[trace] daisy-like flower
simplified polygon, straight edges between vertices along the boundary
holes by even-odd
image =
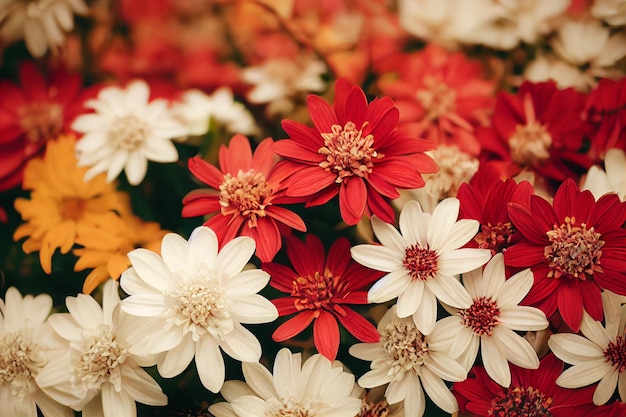
[[[505,280],[505,273],[503,255],[498,252],[485,267],[483,272],[481,268],[463,275],[463,284],[474,301],[469,308],[460,310],[449,308],[450,316],[439,321],[438,325],[443,333],[451,335],[450,344],[450,356],[458,360],[469,371],[474,363],[480,345],[482,361],[489,376],[500,385],[507,387],[512,382],[507,361],[524,368],[536,369],[539,365],[539,360],[535,351],[528,341],[514,331],[538,331],[548,327],[548,322],[543,312],[536,308],[518,305],[533,285],[533,274],[528,268]]]
[[[413,135],[427,139],[439,145],[456,145],[464,152],[477,156],[480,151],[480,144],[475,134],[475,127],[489,125],[489,117],[495,103],[494,96],[495,80],[484,80],[483,71],[478,62],[472,62],[462,52],[450,53],[435,44],[431,44],[422,51],[410,55],[404,54],[398,56],[401,63],[395,66],[398,72],[398,79],[388,80],[384,77],[378,83],[383,93],[393,98],[400,112],[400,126],[410,131]]]
[[[183,218],[216,214],[203,223],[215,231],[222,246],[238,235],[251,236],[256,243],[256,255],[264,262],[271,261],[282,245],[279,225],[286,226],[301,231],[307,231],[302,218],[278,204],[291,202],[281,188],[281,174],[275,170],[276,157],[271,149],[273,141],[270,137],[261,142],[253,154],[248,139],[242,135],[236,135],[231,139],[229,147],[221,146],[219,155],[220,170],[197,156],[189,160],[189,170],[200,180],[213,188],[190,191],[183,200]]]
[[[57,248],[62,253],[66,253],[73,248],[80,230],[88,224],[99,221],[110,212],[124,210],[123,197],[115,190],[115,186],[106,182],[104,175],[94,177],[86,183],[83,178],[87,169],[78,167],[75,155],[75,138],[71,136],[61,136],[57,140],[48,142],[44,156],[30,161],[25,169],[23,187],[31,192],[30,199],[18,198],[15,202],[15,207],[25,222],[15,230],[13,237],[15,241],[28,236],[22,247],[27,254],[38,250],[41,266],[45,272],[51,273],[53,254]]]
[[[350,258],[350,242],[343,237],[333,243],[326,256],[323,245],[318,237],[308,234],[305,243],[294,237],[288,238],[286,244],[288,256],[294,269],[289,268],[277,263],[264,263],[261,267],[271,275],[270,285],[279,290],[290,294],[290,296],[271,300],[278,309],[280,316],[296,314],[276,329],[272,337],[276,341],[281,342],[297,335],[313,322],[313,335],[316,348],[324,356],[330,360],[335,359],[340,343],[340,335],[337,320],[354,336],[362,342],[377,342],[379,336],[374,325],[348,306],[352,304],[367,304],[367,290],[372,283],[380,278],[382,274],[359,265]]]
[[[556,356],[573,366],[564,371],[555,382],[560,386],[566,388],[577,388],[584,387],[599,381],[594,391],[593,402],[597,405],[605,404],[613,395],[617,386],[621,402],[626,400],[626,341],[625,333],[626,321],[626,306],[621,305],[622,298],[609,291],[603,291],[602,299],[606,321],[605,326],[593,319],[587,314],[583,314],[580,330],[583,336],[569,333],[552,334],[548,342],[549,346]]]
[[[349,225],[356,225],[363,215],[375,215],[389,223],[394,222],[394,212],[388,201],[400,196],[396,188],[414,189],[425,185],[420,173],[432,173],[437,171],[436,163],[423,152],[434,148],[430,142],[419,139],[404,137],[396,129],[400,113],[390,98],[376,99],[368,104],[365,94],[359,87],[350,85],[346,79],[339,79],[335,86],[335,101],[332,107],[320,97],[312,95],[308,97],[309,112],[315,127],[311,128],[290,120],[283,120],[282,125],[291,139],[278,141],[274,145],[274,151],[286,159],[281,163],[283,172],[292,173],[286,181],[288,195],[304,199],[308,207],[324,204],[338,194],[342,219]]]
[[[540,196],[531,195],[529,206],[516,203],[509,203],[509,215],[524,239],[508,248],[504,253],[505,264],[515,267],[531,268],[536,280],[524,304],[540,307],[548,317],[558,309],[566,324],[577,332],[585,310],[595,320],[602,321],[601,289],[607,289],[626,296],[626,231],[621,227],[626,219],[626,205],[614,194],[608,194],[595,201],[591,192],[580,190],[570,178],[556,192],[552,206]]]
[[[617,80],[601,79],[595,89],[590,92],[583,117],[586,123],[587,134],[591,139],[591,146],[589,150],[589,156],[596,162],[604,159],[607,151],[613,148],[619,148],[626,151],[626,77]]]
[[[416,327],[414,322],[408,318],[398,318],[395,304],[383,317],[377,326],[381,341],[377,343],[354,344],[349,351],[351,355],[363,360],[371,361],[371,370],[359,378],[358,384],[366,389],[388,384],[385,393],[386,401],[392,405],[404,400],[404,411],[407,416],[421,417],[425,410],[424,390],[435,404],[448,413],[453,413],[458,410],[458,403],[441,379],[458,382],[466,378],[467,373],[461,365],[447,355],[447,343],[441,339],[437,328],[429,335],[423,335]]]
[[[0,37],[4,42],[9,43],[24,39],[29,52],[35,57],[42,57],[49,48],[56,53],[63,45],[65,38],[64,32],[69,32],[74,29],[73,14],[85,15],[90,10],[83,0],[37,0],[33,1],[13,0],[4,0],[0,14]]]
[[[238,381],[227,381],[220,392],[226,401],[209,406],[209,412],[218,417],[265,417],[269,416],[336,417],[355,417],[358,413],[362,401],[358,397],[359,391],[355,386],[355,376],[343,370],[341,363],[337,362],[333,363],[323,356],[318,354],[312,356],[302,363],[301,353],[292,354],[286,347],[277,352],[272,374],[260,363],[243,363],[242,367],[245,383]]]
[[[616,193],[619,197],[621,201],[626,201],[626,155],[623,149],[613,148],[605,152],[604,161],[604,170],[595,165],[590,168],[584,180],[581,185],[581,189],[591,191],[596,200],[606,193]]]
[[[95,113],[79,116],[72,125],[72,130],[84,134],[77,144],[77,155],[80,166],[90,166],[84,178],[88,180],[101,173],[106,172],[108,182],[112,181],[124,170],[130,185],[137,185],[145,178],[148,160],[159,162],[173,162],[178,160],[178,153],[171,139],[187,136],[188,130],[175,119],[165,99],[149,100],[150,92],[148,84],[142,80],[134,80],[124,89],[114,86],[103,88],[96,99],[89,100],[84,103],[85,107],[95,110]]]
[[[352,257],[358,262],[373,269],[388,273],[374,284],[368,293],[368,302],[373,303],[381,303],[397,298],[397,311],[400,318],[412,316],[420,332],[427,335],[434,329],[437,313],[437,299],[448,305],[461,309],[468,309],[474,300],[455,276],[475,269],[485,264],[492,257],[488,249],[461,248],[476,235],[479,225],[476,220],[465,219],[457,221],[459,210],[459,201],[455,198],[449,198],[442,201],[435,209],[432,215],[423,212],[419,204],[414,201],[407,203],[401,212],[399,220],[400,232],[391,225],[375,217],[372,218],[372,228],[381,245],[367,244],[357,245],[351,249]]]
[[[474,367],[469,378],[453,385],[453,391],[461,406],[461,411],[466,411],[476,416],[537,417],[587,417],[594,408],[592,401],[593,386],[576,390],[563,389],[554,383],[563,368],[563,362],[550,353],[541,359],[538,369],[531,370],[518,367],[514,365],[510,365],[511,384],[508,388],[504,388],[493,381],[482,367]]]
[[[254,241],[248,237],[238,237],[230,241],[218,253],[218,240],[214,232],[208,227],[200,226],[194,230],[188,241],[176,234],[170,233],[163,238],[160,256],[146,249],[136,249],[128,254],[133,266],[122,274],[121,286],[129,296],[122,301],[122,308],[125,312],[143,318],[141,330],[137,332],[136,340],[143,340],[143,345],[137,347],[137,352],[160,353],[157,364],[159,373],[165,377],[173,377],[183,372],[195,357],[196,366],[203,385],[214,393],[219,391],[225,379],[225,365],[219,348],[238,361],[257,362],[261,355],[261,345],[254,335],[240,323],[255,324],[271,322],[278,317],[278,312],[272,303],[257,293],[269,282],[269,273],[255,269],[242,271],[255,250]]]
[[[141,366],[150,366],[154,363],[150,358],[136,355],[131,352],[133,346],[129,341],[129,335],[134,332],[138,325],[136,321],[120,312],[119,306],[120,300],[117,281],[110,280],[103,287],[102,307],[90,296],[80,294],[76,297],[67,297],[66,303],[69,313],[59,313],[50,317],[49,321],[55,331],[62,339],[47,364],[36,378],[37,382],[47,394],[58,401],[82,413],[83,417],[136,417],[136,401],[147,405],[158,406],[167,404],[167,398],[158,384]]]
[[[42,391],[37,384],[36,379],[42,369],[50,359],[49,352],[50,338],[55,336],[46,322],[52,307],[52,298],[45,293],[34,297],[30,295],[22,296],[16,288],[12,287],[6,291],[4,303],[0,298],[0,402],[3,411],[7,416],[22,417],[37,417],[37,407],[45,417],[70,417],[74,414],[69,408],[55,401]]]

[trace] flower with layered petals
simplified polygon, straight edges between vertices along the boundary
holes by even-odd
[[[457,221],[459,210],[459,201],[455,198],[449,198],[442,201],[435,209],[432,215],[422,211],[419,203],[412,201],[404,206],[399,219],[400,233],[393,226],[386,223],[376,217],[372,218],[372,228],[381,245],[367,244],[357,245],[351,249],[352,257],[358,262],[373,269],[388,273],[374,284],[368,293],[368,302],[373,303],[382,303],[398,297],[397,310],[400,318],[413,316],[418,330],[424,334],[429,334],[435,326],[437,314],[437,299],[455,308],[466,309],[472,305],[472,298],[455,276],[475,269],[486,263],[492,257],[487,249],[460,248],[476,235],[479,225],[476,220],[465,219]]]
[[[600,321],[603,317],[601,295],[601,289],[607,289],[626,296],[626,231],[621,227],[626,219],[626,204],[621,203],[617,195],[608,193],[596,201],[590,191],[580,191],[573,180],[567,180],[556,192],[552,206],[541,197],[532,195],[528,206],[516,203],[509,203],[509,216],[524,239],[504,251],[505,264],[515,267],[531,268],[534,274],[535,282],[524,304],[540,307],[548,317],[558,309],[565,322],[573,330],[577,332],[585,310],[593,319]]]
[[[48,143],[44,157],[30,160],[25,170],[23,187],[31,192],[30,199],[18,198],[15,202],[15,207],[25,222],[16,229],[13,236],[15,241],[28,236],[22,247],[27,254],[38,250],[41,266],[46,273],[51,273],[52,256],[57,248],[62,253],[70,252],[76,242],[77,237],[86,226],[103,219],[109,212],[126,210],[122,193],[116,191],[114,185],[107,183],[104,175],[97,176],[86,182],[83,179],[86,169],[78,167],[75,155],[75,138],[71,136],[62,136]]]
[[[548,321],[541,310],[531,307],[518,305],[533,285],[533,274],[528,268],[505,280],[505,273],[503,255],[498,252],[485,267],[484,271],[480,268],[463,275],[463,284],[474,301],[469,308],[460,310],[449,308],[449,313],[454,314],[439,321],[438,325],[443,333],[450,335],[450,356],[456,359],[469,371],[474,364],[480,345],[482,362],[489,376],[500,385],[507,387],[512,382],[507,361],[524,368],[536,369],[539,365],[539,360],[533,347],[514,331],[538,331],[548,327]]]
[[[0,138],[0,191],[14,187],[22,182],[24,168],[28,160],[41,154],[48,140],[55,139],[62,133],[68,133],[70,124],[76,116],[86,111],[82,106],[83,100],[89,97],[96,90],[92,88],[81,91],[82,79],[78,76],[69,74],[61,69],[56,71],[46,80],[32,62],[23,62],[19,68],[19,86],[7,80],[0,80]]]
[[[278,312],[272,303],[257,293],[268,284],[269,274],[258,269],[243,270],[255,250],[254,240],[248,237],[238,237],[228,242],[219,252],[217,236],[209,227],[200,226],[194,230],[188,241],[173,232],[163,238],[160,256],[146,249],[136,249],[128,254],[133,266],[122,274],[121,286],[129,296],[122,301],[122,310],[133,315],[143,318],[141,330],[137,331],[136,340],[142,340],[142,345],[137,347],[137,352],[160,353],[157,364],[159,373],[165,377],[173,377],[183,372],[194,358],[201,381],[205,387],[213,392],[220,390],[225,378],[225,365],[220,349],[238,361],[257,362],[261,355],[261,345],[255,336],[240,323],[255,324],[271,322],[278,317]]]
[[[408,318],[399,318],[394,305],[383,317],[377,326],[381,342],[375,343],[354,344],[349,350],[350,354],[360,359],[371,361],[371,370],[359,378],[358,384],[366,389],[388,384],[385,393],[386,400],[390,405],[404,400],[405,415],[410,416],[421,417],[425,410],[424,390],[435,404],[448,413],[453,413],[458,410],[457,402],[442,380],[459,381],[465,379],[467,373],[461,365],[447,355],[447,344],[439,338],[440,333],[436,325],[431,335],[423,335],[416,327],[414,322]]]
[[[591,146],[589,150],[589,156],[595,161],[604,160],[608,151],[613,148],[618,148],[626,151],[626,76],[618,80],[601,79],[596,87],[589,93],[583,117],[587,128],[587,134],[591,140]]]
[[[37,407],[45,417],[71,417],[74,413],[67,407],[62,405],[51,398],[39,388],[36,379],[42,369],[50,360],[49,347],[53,333],[46,320],[52,308],[52,298],[45,293],[34,297],[29,295],[23,297],[15,287],[11,287],[6,291],[4,303],[0,298],[0,402],[4,413],[9,416],[30,417],[37,417]]]
[[[399,56],[401,64],[395,66],[399,73],[397,79],[387,80],[383,77],[378,83],[383,93],[393,98],[400,112],[400,126],[409,130],[413,135],[427,139],[439,145],[456,145],[464,152],[477,156],[480,151],[480,144],[475,135],[475,127],[489,125],[489,116],[493,109],[495,82],[484,79],[483,72],[478,62],[472,62],[462,52],[450,53],[435,44],[431,44],[422,51],[410,55],[404,54]]]
[[[333,106],[317,96],[312,95],[308,97],[309,112],[315,128],[311,128],[290,120],[283,120],[282,126],[291,139],[275,142],[273,150],[285,159],[281,164],[282,171],[291,174],[286,180],[287,195],[303,199],[308,207],[324,204],[338,194],[341,217],[349,225],[355,225],[363,215],[375,215],[389,223],[394,222],[394,212],[388,201],[400,196],[396,188],[414,189],[424,185],[421,173],[434,173],[438,167],[424,152],[434,147],[430,142],[420,139],[405,137],[396,128],[399,118],[399,112],[390,98],[376,99],[369,104],[363,90],[340,78],[335,85],[335,98]]]
[[[600,381],[594,390],[593,401],[597,406],[607,403],[614,393],[617,386],[621,402],[626,399],[626,340],[624,331],[626,323],[618,318],[626,316],[626,306],[621,306],[620,297],[609,291],[604,291],[602,295],[606,325],[602,326],[600,322],[593,319],[587,314],[583,314],[580,330],[582,335],[567,333],[554,334],[549,337],[549,346],[556,356],[573,366],[564,371],[555,382],[560,386],[566,388],[580,388]]]
[[[280,174],[274,170],[276,159],[271,150],[273,141],[270,137],[261,142],[253,155],[248,139],[242,135],[236,135],[231,139],[230,147],[222,146],[219,153],[220,170],[199,157],[195,157],[189,160],[189,169],[197,178],[212,188],[195,190],[189,193],[183,200],[183,217],[216,214],[203,223],[215,231],[222,246],[238,235],[249,236],[255,240],[257,249],[256,254],[263,262],[271,261],[282,245],[279,225],[286,226],[301,231],[306,231],[306,227],[300,216],[278,205],[290,201],[281,189]]]
[[[77,155],[80,166],[90,166],[84,178],[88,180],[101,173],[107,172],[107,181],[113,181],[124,170],[129,183],[135,185],[141,183],[147,172],[148,160],[159,162],[174,162],[178,160],[178,153],[171,139],[187,136],[188,130],[175,119],[165,99],[149,100],[150,88],[144,80],[131,81],[125,89],[114,86],[103,88],[96,99],[89,100],[84,103],[85,107],[95,110],[95,113],[79,116],[72,125],[72,130],[84,134],[77,144]]]
[[[492,121],[492,127],[480,129],[477,133],[483,149],[484,160],[499,164],[502,174],[508,177],[514,176],[524,170],[530,170],[550,180],[563,181],[567,178],[576,178],[592,164],[589,158],[581,151],[583,143],[583,122],[580,116],[584,106],[584,96],[571,88],[559,90],[553,81],[538,83],[525,82],[515,95],[503,92],[498,94]]]
[[[76,297],[67,297],[66,304],[69,313],[61,313],[51,316],[49,321],[55,331],[62,340],[54,349],[54,354],[36,379],[44,391],[53,398],[77,411],[82,410],[83,417],[131,417],[136,415],[136,401],[147,405],[158,406],[167,404],[167,398],[156,381],[141,367],[154,365],[153,359],[132,353],[133,346],[128,337],[136,330],[138,323],[130,317],[125,317],[119,308],[120,300],[117,281],[110,280],[103,287],[102,307],[90,296],[80,294]]]
[[[313,322],[313,331],[315,346],[320,353],[330,360],[335,360],[340,342],[340,335],[337,320],[354,336],[362,342],[376,342],[380,337],[372,324],[351,308],[349,304],[367,304],[367,290],[372,283],[380,278],[382,274],[362,266],[350,259],[350,242],[344,238],[339,239],[330,247],[327,258],[320,238],[309,234],[305,243],[294,237],[289,237],[286,243],[287,253],[294,269],[275,263],[264,263],[261,267],[271,275],[270,285],[279,290],[290,294],[290,296],[271,300],[278,309],[280,317],[297,313],[277,329],[271,337],[276,341],[281,342],[297,335]]]
[[[243,363],[242,366],[245,383],[238,381],[226,381],[221,391],[222,395],[227,402],[216,403],[209,407],[209,412],[218,417],[259,417],[276,416],[321,417],[331,416],[336,417],[353,417],[358,414],[362,402],[355,387],[355,376],[343,370],[341,363],[333,363],[323,356],[318,354],[311,356],[302,363],[301,353],[292,354],[286,347],[278,352],[274,363],[273,374],[265,367],[259,363]]]
[[[453,391],[461,406],[461,411],[466,411],[476,416],[487,417],[493,416],[520,417],[587,417],[593,408],[592,399],[593,386],[577,390],[571,390],[562,388],[556,385],[555,381],[563,368],[563,362],[550,353],[541,359],[538,369],[532,370],[521,368],[514,365],[510,365],[511,383],[508,388],[504,388],[493,381],[482,367],[474,367],[467,380],[453,384]]]

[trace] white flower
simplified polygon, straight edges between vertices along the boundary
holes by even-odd
[[[614,148],[607,151],[604,158],[605,171],[596,166],[592,166],[589,170],[581,186],[581,190],[590,190],[594,196],[596,200],[606,193],[616,193],[619,197],[621,201],[626,201],[626,155],[622,149]]]
[[[41,390],[35,379],[42,369],[50,360],[49,349],[54,333],[46,322],[52,307],[52,298],[46,294],[42,294],[35,297],[28,295],[22,297],[17,288],[11,287],[6,292],[5,296],[6,302],[0,301],[0,400],[3,416],[12,417],[37,417],[37,406],[46,417],[70,417],[74,414],[69,408],[56,402]]]
[[[154,364],[153,359],[134,355],[130,352],[132,345],[129,341],[129,336],[138,326],[137,322],[131,317],[124,315],[118,307],[120,300],[117,281],[109,280],[103,287],[102,308],[91,296],[80,294],[76,297],[66,297],[66,305],[69,313],[57,314],[50,317],[49,321],[56,332],[63,340],[55,356],[51,356],[50,361],[37,377],[37,381],[45,392],[58,401],[82,412],[82,417],[136,417],[136,401],[149,405],[158,406],[167,404],[167,399],[158,384],[141,366],[150,366]]]
[[[502,254],[498,252],[485,267],[483,272],[481,268],[463,275],[463,284],[474,301],[468,309],[449,309],[452,315],[437,322],[443,332],[450,335],[450,356],[458,360],[468,372],[473,365],[480,345],[482,361],[487,372],[494,381],[507,388],[510,384],[511,378],[508,362],[524,368],[535,369],[539,368],[539,360],[535,351],[528,341],[513,331],[536,331],[545,329],[549,324],[542,310],[527,306],[518,306],[519,302],[525,297],[532,287],[534,280],[532,272],[528,268],[505,280],[505,268]]]
[[[172,105],[172,111],[176,116],[188,129],[190,135],[200,136],[206,134],[209,130],[210,124],[214,124],[225,129],[229,133],[235,134],[252,135],[258,133],[258,128],[252,116],[243,104],[235,101],[231,90],[227,87],[221,87],[209,96],[200,90],[194,89],[186,91],[182,97],[182,102]]]
[[[449,414],[458,411],[457,401],[448,389],[442,379],[456,382],[466,379],[467,373],[464,368],[447,354],[448,347],[444,340],[448,336],[442,335],[437,325],[429,336],[421,334],[411,319],[398,317],[395,304],[383,317],[377,326],[381,341],[374,343],[362,343],[351,346],[349,353],[360,359],[371,361],[370,370],[357,381],[363,388],[371,388],[389,384],[385,393],[385,398],[390,405],[404,400],[404,412],[406,416],[421,417],[426,407],[423,388],[434,403]]]
[[[410,201],[404,207],[399,218],[400,233],[392,226],[374,216],[371,223],[374,233],[382,245],[362,244],[351,248],[352,257],[361,264],[373,269],[389,272],[372,286],[368,294],[368,302],[373,303],[382,303],[397,297],[398,313],[400,317],[412,316],[420,332],[428,335],[435,325],[437,313],[437,298],[446,304],[458,308],[469,308],[473,300],[455,275],[473,270],[485,264],[491,257],[490,251],[486,249],[460,248],[475,236],[480,225],[476,220],[466,219],[457,221],[459,210],[459,201],[455,198],[449,198],[442,201],[435,209],[432,215],[423,212],[418,202]]]
[[[259,269],[242,270],[256,249],[254,240],[248,237],[238,237],[229,242],[218,252],[218,240],[212,229],[202,226],[194,230],[188,241],[176,234],[167,234],[162,241],[161,256],[146,249],[138,249],[127,254],[133,266],[122,274],[121,287],[131,296],[122,301],[122,309],[129,313],[146,319],[139,338],[145,338],[144,346],[139,351],[156,354],[162,352],[157,361],[159,373],[166,377],[173,377],[184,371],[194,357],[200,378],[205,387],[213,392],[218,392],[224,382],[225,368],[220,349],[238,361],[257,362],[261,355],[261,345],[254,335],[240,323],[254,324],[271,322],[278,317],[278,311],[271,302],[257,293],[268,284],[269,274]]]
[[[326,85],[321,77],[327,70],[326,65],[312,55],[302,55],[292,59],[269,59],[259,66],[249,67],[242,70],[242,77],[244,81],[255,86],[247,94],[247,98],[251,103],[260,104],[268,103],[267,112],[271,115],[290,113],[294,107],[294,99],[304,96],[309,93],[323,91]]]
[[[354,417],[359,411],[361,402],[354,375],[343,370],[341,363],[337,362],[333,363],[318,353],[301,363],[301,353],[292,354],[287,348],[283,348],[277,354],[273,369],[273,375],[261,363],[242,363],[243,374],[246,382],[236,381],[226,381],[220,393],[227,401],[210,406],[208,411],[217,417],[256,417],[279,416],[326,417]]]
[[[595,17],[604,21],[613,26],[621,26],[626,25],[626,0],[595,0],[591,9],[591,14]]]
[[[107,181],[111,182],[124,170],[130,184],[137,185],[145,178],[148,160],[159,162],[173,162],[178,160],[178,153],[172,142],[173,138],[184,136],[188,133],[187,129],[175,119],[168,108],[168,102],[163,99],[149,100],[150,91],[146,81],[136,80],[123,89],[114,86],[103,88],[99,93],[97,98],[85,102],[85,107],[94,109],[95,113],[81,115],[73,122],[72,129],[85,135],[77,142],[76,149],[79,166],[91,166],[85,176],[85,182],[102,172],[107,172]]]
[[[595,79],[590,74],[583,72],[576,66],[564,60],[551,55],[543,54],[539,54],[526,68],[524,72],[524,78],[533,82],[541,82],[551,80],[555,81],[559,89],[563,89],[572,87],[582,92],[588,91],[590,85],[593,85]]]
[[[624,298],[606,290],[602,294],[603,309],[606,323],[604,328],[600,322],[594,320],[584,311],[580,329],[584,337],[576,334],[562,333],[551,335],[548,344],[555,355],[565,362],[574,365],[563,372],[556,380],[557,385],[566,388],[577,388],[587,386],[600,380],[594,392],[593,401],[596,405],[605,404],[613,395],[617,386],[621,401],[626,401],[626,337],[624,333],[626,322],[626,306],[622,305]]]
[[[24,39],[28,50],[33,56],[38,58],[44,56],[49,47],[55,54],[63,45],[65,38],[65,32],[70,32],[74,27],[73,14],[79,14],[84,15],[88,13],[88,8],[83,0],[36,0],[32,1],[16,0],[0,0],[0,37],[4,42],[9,43]]]

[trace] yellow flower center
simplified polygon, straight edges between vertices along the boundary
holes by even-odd
[[[388,359],[384,365],[392,374],[392,380],[400,380],[406,372],[418,373],[420,368],[424,363],[429,351],[429,346],[421,332],[416,327],[412,319],[407,320],[394,320],[387,324],[381,333],[380,340],[383,348],[388,355]]]
[[[129,151],[133,151],[142,145],[148,133],[148,127],[146,123],[135,116],[131,115],[120,117],[113,122],[113,126],[109,129],[108,134],[110,140],[114,143],[117,148],[123,149]]]
[[[428,77],[424,80],[425,88],[417,91],[415,96],[426,112],[426,117],[431,120],[437,119],[443,116],[445,116],[454,112],[456,108],[456,92],[444,83],[438,81],[430,77]]]
[[[220,187],[220,204],[222,208],[222,214],[227,215],[238,214],[247,218],[249,227],[257,227],[258,217],[266,217],[266,208],[271,204],[268,200],[273,193],[273,189],[266,181],[264,175],[251,169],[247,172],[239,171],[236,178],[229,173],[224,175],[224,180]]]

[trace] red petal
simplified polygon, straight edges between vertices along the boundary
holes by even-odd
[[[364,130],[364,134],[371,133],[374,137],[374,148],[379,143],[383,144],[390,134],[397,126],[399,118],[399,110],[395,107],[390,107],[382,113],[377,121],[370,121],[372,126],[368,129]],[[369,132],[366,130],[372,130]]]
[[[313,234],[307,234],[306,239],[306,243],[294,236],[287,239],[286,244],[287,254],[296,272],[301,276],[312,275],[323,272],[324,268],[326,254],[321,240]]]
[[[271,138],[266,138],[260,143],[256,149],[252,158],[251,166],[255,171],[263,174],[266,179],[269,178],[270,173],[273,167],[279,159],[272,149],[273,141]]]
[[[380,341],[380,336],[375,326],[365,318],[348,307],[344,307],[346,315],[345,316],[337,315],[337,317],[343,326],[355,337],[360,341],[366,343],[374,343]]]
[[[350,178],[343,183],[340,187],[339,194],[339,202],[340,210],[343,220],[349,225],[356,225],[360,220],[364,214],[367,198],[367,190],[364,181],[360,178]]]
[[[540,197],[535,196],[531,196],[531,209],[518,203],[512,202],[508,203],[508,214],[514,226],[530,241],[538,245],[543,245],[547,244],[548,240],[546,232],[553,229],[553,224],[557,223],[556,215],[548,203]]]
[[[289,210],[279,206],[273,205],[269,206],[266,212],[268,216],[290,227],[299,231],[306,232],[306,226],[303,220],[296,214]]]
[[[367,108],[367,99],[363,91],[357,86],[353,86],[350,91],[344,110],[344,118],[339,117],[339,123],[342,127],[348,122],[353,122],[358,129],[361,129],[363,124],[367,120],[365,120]],[[338,105],[335,105],[335,110],[337,110]]]
[[[220,148],[219,157],[220,166],[223,172],[237,175],[238,170],[247,171],[251,168],[252,160],[252,150],[248,139],[244,136],[240,134],[237,134],[230,139],[229,147],[223,146]]]
[[[389,203],[383,196],[374,191],[368,190],[367,205],[367,211],[368,216],[375,215],[385,222],[391,224],[393,224],[395,220],[395,213],[392,206]]]
[[[330,105],[320,97],[313,95],[308,95],[308,108],[311,119],[317,130],[322,133],[328,133],[332,131],[331,126],[340,124],[335,113]]]
[[[270,286],[286,293],[291,293],[293,287],[293,283],[299,275],[291,268],[275,262],[262,263],[262,269],[270,274]]]
[[[294,121],[288,120],[283,120],[281,124],[286,133],[293,141],[315,153],[324,145],[324,141],[319,132],[315,129]]]
[[[554,211],[558,219],[562,220],[566,217],[573,216],[579,192],[578,188],[572,179],[568,179],[559,187],[555,194],[553,203]]]
[[[48,87],[46,81],[38,70],[34,63],[30,61],[25,61],[20,65],[19,76],[21,87],[29,102],[49,102],[48,91]]]
[[[557,297],[558,309],[565,323],[576,333],[579,331],[581,320],[582,322],[583,306],[583,300],[580,286],[578,280],[570,280],[566,279],[561,282],[558,289]]]
[[[263,262],[268,262],[272,261],[276,254],[280,249],[282,245],[281,235],[277,226],[274,220],[267,217],[261,217],[263,218],[258,218],[256,227],[250,227],[245,224],[241,230],[241,235],[250,237],[254,239],[256,243],[256,256]]]
[[[580,288],[583,300],[584,307],[587,312],[594,320],[601,321],[603,320],[603,308],[601,294],[601,290],[596,283],[590,280],[584,282],[580,282]]]
[[[524,240],[508,248],[504,252],[504,260],[506,265],[520,267],[531,267],[537,265],[544,264],[546,261],[544,254],[544,247],[536,245],[527,240]]]
[[[313,151],[292,140],[281,140],[274,143],[273,150],[277,154],[283,157],[305,163],[312,163],[316,165],[325,160],[325,156],[317,152],[317,150]]]
[[[216,189],[224,182],[224,174],[215,167],[198,156],[189,159],[188,163],[188,167],[194,176],[206,184]]]
[[[399,188],[410,189],[417,188],[423,185],[424,183],[419,171],[407,160],[399,158],[387,158],[376,165],[375,170],[376,175],[380,176],[385,181],[394,186]]]
[[[319,314],[314,323],[313,332],[315,345],[319,353],[321,354],[331,361],[335,360],[339,348],[340,340],[339,328],[335,317],[329,312],[322,310],[318,310]]]
[[[336,189],[335,182],[336,177],[333,173],[328,172],[317,166],[305,167],[296,172],[286,181],[287,187],[287,195],[294,197],[305,197],[313,195],[329,186]]]
[[[284,297],[276,299],[270,300],[278,310],[279,316],[283,316],[295,313],[298,311],[295,305],[295,299],[291,297]]]
[[[326,269],[332,272],[333,276],[340,276],[345,280],[345,272],[351,260],[350,249],[351,245],[348,239],[344,237],[340,237],[333,243],[328,252],[326,263]]]
[[[311,310],[304,310],[297,314],[292,318],[288,320],[277,328],[272,335],[272,339],[277,342],[281,342],[295,336],[305,329],[313,320],[315,317],[315,311]]]
[[[202,216],[221,211],[221,206],[219,202],[219,197],[210,195],[197,193],[197,195],[193,195],[193,191],[183,198],[182,218]],[[205,190],[196,190],[200,192]]]

